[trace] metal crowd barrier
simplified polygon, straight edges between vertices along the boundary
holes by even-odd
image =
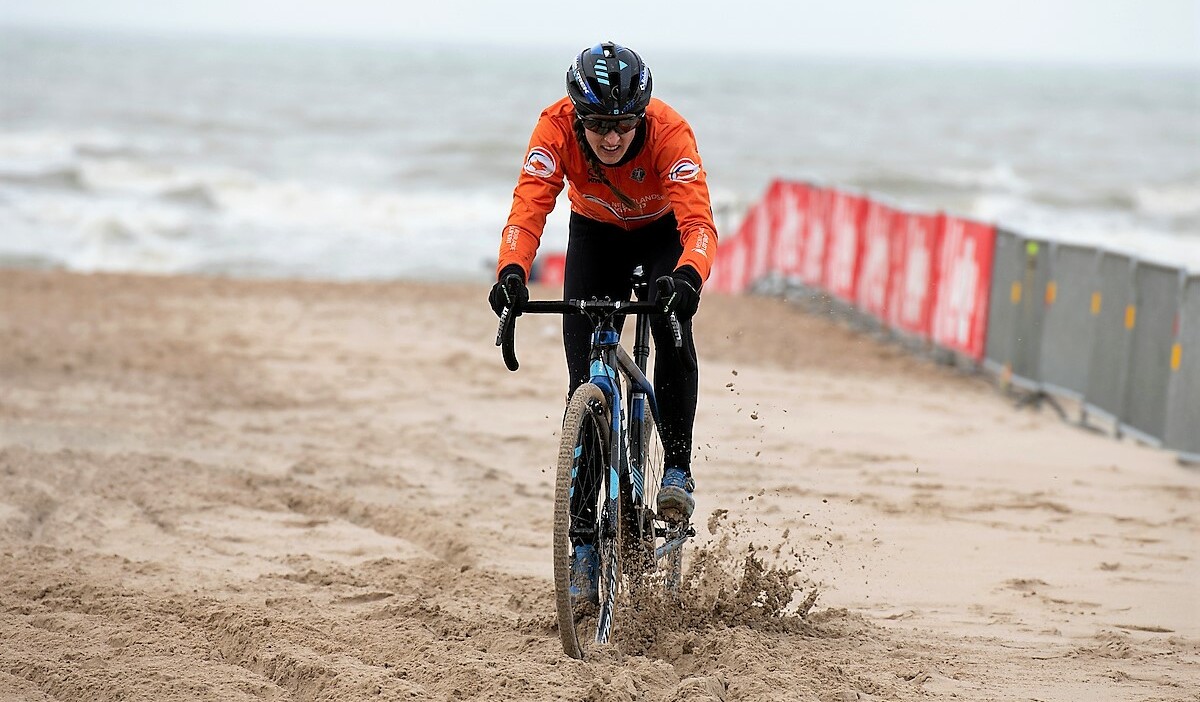
[[[1000,378],[1003,386],[1011,380],[1014,352],[1017,344],[1016,331],[1019,304],[1023,293],[1022,289],[1023,263],[1021,256],[1022,243],[1020,235],[997,228],[993,260],[993,267],[989,302],[987,336],[985,344],[984,368]]]
[[[1138,261],[1134,275],[1134,298],[1127,325],[1130,336],[1130,352],[1123,410],[1121,418],[1121,430],[1149,443],[1161,446],[1165,435],[1171,352],[1179,310],[1179,295],[1182,273],[1179,269]]]
[[[1200,275],[1187,276],[1182,269],[1139,260],[1119,253],[1025,237],[1009,231],[997,229],[984,368],[998,377],[1002,387],[1022,390],[1033,395],[1067,398],[1079,402],[1081,424],[1099,418],[1108,422],[1115,436],[1130,435],[1145,443],[1177,450],[1184,460],[1200,462]]]
[[[1166,419],[1165,446],[1180,452],[1181,459],[1194,463],[1200,463],[1200,274],[1194,274],[1187,278],[1183,286],[1175,342],[1172,346],[1169,360],[1170,374]]]
[[[1084,407],[1085,412],[1108,419],[1119,430],[1124,401],[1130,342],[1127,324],[1132,297],[1134,260],[1125,255],[1109,252],[1102,252],[1091,305],[1096,325],[1090,360]]]
[[[1043,390],[1040,370],[1045,311],[1045,292],[1049,283],[1048,246],[1046,242],[1024,238],[1010,231],[998,229],[996,235],[985,359],[985,367],[1000,375],[1002,385],[1035,392]]]
[[[1043,329],[1040,368],[1044,392],[1082,402],[1086,391],[1096,326],[1092,305],[1100,252],[1086,247],[1056,243],[1051,245],[1050,260],[1050,279],[1045,292],[1046,305]]]

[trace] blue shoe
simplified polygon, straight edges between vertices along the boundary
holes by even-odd
[[[668,468],[665,472],[657,499],[657,506],[659,517],[665,521],[674,523],[683,522],[689,520],[694,510],[695,502],[692,494],[694,490],[694,480],[682,470],[677,468]]]
[[[575,546],[571,570],[571,578],[569,590],[572,599],[576,601],[587,601],[597,604],[599,600],[598,591],[599,555],[593,546],[584,545]]]

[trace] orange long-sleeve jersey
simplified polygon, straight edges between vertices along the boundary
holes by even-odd
[[[649,101],[644,122],[638,129],[644,130],[644,142],[635,156],[619,166],[605,167],[604,172],[609,181],[639,206],[631,210],[604,184],[595,179],[589,180],[587,159],[574,134],[575,109],[567,97],[544,109],[531,137],[525,162],[514,192],[513,205],[502,235],[496,272],[513,263],[521,266],[528,277],[547,219],[566,180],[572,210],[588,218],[633,230],[672,212],[676,218],[684,251],[676,265],[690,265],[706,280],[716,255],[717,237],[706,179],[691,127],[674,109],[656,98]]]

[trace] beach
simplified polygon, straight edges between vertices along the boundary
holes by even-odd
[[[684,564],[702,562],[709,585],[746,587],[745,556],[789,577],[791,609],[646,629],[578,662],[563,655],[555,626],[550,553],[554,468],[566,381],[557,318],[522,317],[516,334],[521,371],[504,370],[483,283],[339,283],[0,270],[0,700],[648,700],[1195,700],[1200,692],[1200,474],[1166,452],[1071,427],[1046,409],[1020,408],[983,378],[933,364],[827,316],[810,314],[778,298],[705,296],[695,327],[701,360],[701,398],[696,428],[697,536]]]

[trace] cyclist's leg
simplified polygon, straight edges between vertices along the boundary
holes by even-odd
[[[614,299],[627,299],[631,293],[630,278],[633,266],[630,262],[627,231],[595,221],[572,212],[570,217],[569,236],[565,264],[563,299],[582,299],[610,297]],[[568,398],[575,388],[590,380],[589,359],[593,329],[587,317],[577,315],[563,315],[564,348],[570,379]],[[579,501],[579,510],[572,511],[580,520],[595,521],[596,493],[600,486],[601,475],[580,476],[581,492],[573,497]]]
[[[665,466],[678,468],[690,477],[693,430],[698,394],[698,370],[688,368],[680,361],[679,354],[695,354],[691,320],[681,322],[684,347],[677,355],[674,349],[674,337],[667,318],[659,316],[652,319],[651,328],[656,350],[653,381],[661,419],[659,430],[663,444]],[[658,277],[672,274],[683,251],[674,216],[667,216],[641,230],[643,265],[648,274],[651,286]]]
[[[659,428],[663,444],[665,466],[681,469],[686,475],[691,476],[691,457],[693,438],[693,429],[698,398],[698,370],[686,368],[674,351],[674,335],[666,321],[659,324],[652,324],[651,329],[657,351],[654,366],[654,385],[661,421]],[[691,321],[680,322],[684,345],[693,345]],[[688,353],[688,349],[680,349],[679,354]]]

